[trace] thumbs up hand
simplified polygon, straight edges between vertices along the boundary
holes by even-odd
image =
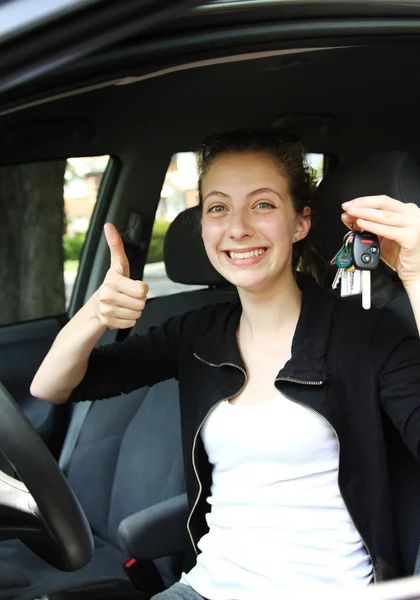
[[[110,329],[124,329],[134,326],[137,320],[141,315],[146,303],[146,298],[149,286],[140,281],[130,280],[130,273],[129,264],[121,237],[115,226],[110,223],[105,223],[104,230],[106,239],[110,252],[111,265],[98,292],[96,306],[96,315],[101,324]]]

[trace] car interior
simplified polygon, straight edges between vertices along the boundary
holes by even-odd
[[[203,12],[150,30],[147,34],[70,63],[0,96],[0,169],[77,157],[110,155],[92,215],[68,309],[59,314],[43,314],[38,318],[4,321],[0,328],[0,379],[55,457],[85,516],[93,539],[92,558],[77,570],[64,569],[42,552],[43,537],[35,537],[28,527],[12,534],[8,517],[0,508],[0,600],[149,598],[179,579],[189,542],[180,431],[177,382],[173,380],[102,401],[52,406],[30,395],[28,386],[59,330],[101,284],[110,262],[102,227],[107,220],[115,224],[123,235],[133,278],[142,279],[165,176],[174,153],[194,151],[207,135],[228,129],[250,126],[286,129],[299,135],[309,152],[323,155],[323,174],[314,199],[313,236],[327,264],[341,246],[346,229],[340,220],[341,203],[359,196],[382,194],[420,206],[419,79],[416,75],[420,41],[413,33],[388,33],[382,22],[345,30],[343,19],[339,33],[328,31],[302,34],[303,23],[287,8],[266,14],[264,35],[251,25],[258,20],[255,7],[247,12],[223,11],[210,23]],[[139,334],[175,315],[210,303],[230,301],[237,293],[213,268],[206,257],[197,226],[198,207],[185,207],[171,222],[164,241],[164,262],[168,279],[183,286],[181,291],[151,298],[135,327],[129,331],[106,331],[99,344],[123,340],[126,335]],[[389,461],[405,576],[414,575],[420,540],[420,470],[384,415],[389,449]],[[403,323],[416,331],[410,304],[397,275],[382,264],[372,275],[372,300],[378,308],[395,311]],[[43,219],[6,233],[14,216],[6,178],[0,174],[0,200],[3,218],[0,256],[11,252],[10,247],[34,236],[30,258],[35,264]],[[0,469],[11,476],[23,476],[0,442],[4,456]],[[276,24],[289,24],[289,37],[276,34]],[[40,284],[48,293],[48,263],[40,265],[45,275]],[[330,287],[335,270],[328,269],[322,285]],[[308,11],[307,23],[317,24],[313,6]],[[51,502],[60,503],[60,494],[51,489]],[[0,426],[0,438],[15,436]],[[393,4],[384,19],[394,17],[397,10]],[[25,437],[18,442],[25,452]],[[25,280],[19,294],[25,294]]]

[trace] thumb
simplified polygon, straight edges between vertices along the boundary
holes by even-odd
[[[110,223],[106,223],[104,226],[104,231],[106,239],[110,252],[111,266],[115,268],[119,273],[127,277],[130,277],[129,268],[129,262],[126,255],[122,239],[118,231],[114,225]]]

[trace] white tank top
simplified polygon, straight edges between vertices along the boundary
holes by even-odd
[[[199,541],[200,554],[193,569],[180,578],[208,600],[258,600],[271,598],[285,600],[313,597],[332,586],[365,586],[372,580],[372,566],[366,550],[345,506],[338,487],[338,444],[334,431],[319,414],[292,401],[277,393],[271,400],[258,404],[243,406],[222,402],[209,416],[201,431],[205,448],[213,468],[211,495],[208,500],[212,510],[206,516],[210,531]]]

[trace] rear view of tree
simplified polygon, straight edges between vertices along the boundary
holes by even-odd
[[[48,315],[56,315],[65,313],[65,291],[63,277],[63,247],[62,240],[64,223],[63,186],[66,160],[20,165],[14,165],[0,168],[0,324],[15,323]]]

